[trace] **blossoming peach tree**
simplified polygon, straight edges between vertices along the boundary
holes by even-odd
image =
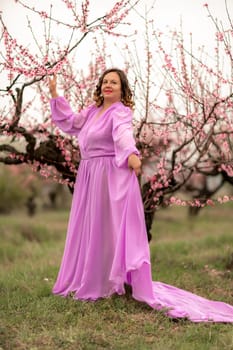
[[[73,139],[63,136],[51,123],[47,79],[49,75],[56,73],[60,78],[61,87],[66,97],[80,109],[91,101],[91,92],[94,88],[100,73],[105,67],[105,59],[96,41],[95,57],[92,63],[90,58],[89,73],[85,74],[81,69],[75,70],[76,63],[73,67],[71,63],[76,59],[76,50],[87,37],[100,33],[104,35],[110,35],[114,38],[124,35],[117,33],[117,27],[129,25],[125,21],[129,12],[139,1],[122,0],[115,3],[113,7],[106,13],[95,18],[89,1],[77,2],[73,0],[65,0],[57,1],[55,10],[51,5],[47,11],[36,8],[24,1],[17,0],[15,6],[19,6],[18,11],[25,11],[32,15],[38,26],[28,17],[27,24],[28,30],[31,34],[31,41],[24,43],[24,38],[14,37],[10,32],[4,20],[4,13],[0,15],[1,32],[0,45],[1,49],[0,64],[1,84],[0,91],[1,109],[0,132],[1,136],[0,153],[0,162],[7,164],[17,164],[26,163],[46,177],[52,177],[57,181],[68,184],[71,189],[79,160],[78,147]],[[59,2],[62,18],[59,18],[56,12]],[[39,31],[38,22],[44,33],[37,35]],[[88,56],[88,51],[81,54]],[[55,35],[60,32],[60,37]]]
[[[233,131],[232,46],[233,28],[229,18],[229,29],[220,27],[205,4],[206,9],[213,22],[213,31],[215,38],[214,54],[210,62],[204,48],[194,52],[192,44],[186,44],[182,31],[174,31],[170,32],[172,50],[168,49],[164,39],[165,35],[154,28],[153,20],[145,19],[145,49],[142,57],[137,54],[143,50],[132,44],[127,36],[122,50],[126,69],[133,88],[136,102],[134,126],[137,145],[141,152],[143,164],[143,172],[140,180],[149,240],[154,211],[161,205],[186,205],[194,210],[198,210],[206,205],[213,205],[217,202],[226,202],[233,199],[229,193],[213,200],[213,195],[226,183],[233,184]],[[75,139],[63,134],[51,123],[47,77],[55,72],[58,76],[60,88],[76,110],[92,102],[92,92],[100,74],[111,62],[111,57],[106,46],[106,35],[112,35],[114,39],[122,36],[120,27],[125,21],[129,11],[138,3],[125,0],[117,2],[109,12],[95,19],[90,17],[90,3],[84,0],[79,6],[73,1],[61,1],[67,14],[61,21],[53,15],[53,8],[46,12],[27,5],[22,1],[17,1],[17,5],[38,16],[44,27],[43,42],[37,38],[32,22],[28,21],[28,28],[32,35],[34,45],[30,49],[10,34],[2,15],[1,20],[2,31],[0,67],[1,81],[8,81],[0,90],[1,95],[0,146],[0,162],[7,164],[27,164],[46,178],[50,178],[67,185],[72,189],[80,158],[78,145]],[[87,71],[77,66],[77,49],[88,35],[93,37],[91,42],[92,48]],[[66,34],[66,41],[56,41],[53,32],[54,28],[62,28]]]
[[[232,47],[233,41],[233,29],[226,3],[226,13],[229,20],[229,28],[223,28],[213,17],[207,3],[204,7],[212,21],[214,40],[213,54],[203,47],[194,50],[191,33],[188,43],[183,31],[171,30],[169,45],[167,41],[167,34],[155,29],[153,21],[145,18],[146,25],[145,40],[146,53],[143,68],[141,60],[129,50],[128,59],[133,61],[132,67],[138,74],[139,113],[141,117],[137,123],[136,135],[143,155],[144,165],[144,176],[142,186],[142,192],[147,225],[149,230],[152,223],[154,211],[158,205],[187,205],[191,214],[195,214],[206,205],[213,205],[217,203],[224,203],[233,199],[231,189],[228,193],[226,188],[231,188],[233,181],[233,83],[232,79],[233,57]],[[218,195],[221,188],[224,195]]]

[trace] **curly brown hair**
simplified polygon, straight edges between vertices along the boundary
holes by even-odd
[[[117,73],[120,79],[121,83],[121,101],[124,105],[130,107],[132,110],[134,106],[133,96],[132,92],[130,88],[128,80],[126,75],[125,72],[120,69],[116,68],[111,68],[106,70],[105,70],[100,77],[95,90],[93,94],[93,99],[96,103],[97,108],[98,107],[102,105],[104,100],[102,95],[101,97],[101,88],[105,75],[109,73],[113,72]]]

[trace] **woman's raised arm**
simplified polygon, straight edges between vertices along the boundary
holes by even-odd
[[[57,92],[57,78],[55,74],[51,77],[53,78],[49,77],[49,90],[52,98],[55,98],[59,96]]]

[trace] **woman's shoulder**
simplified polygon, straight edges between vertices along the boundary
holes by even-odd
[[[121,102],[117,102],[114,107],[115,107],[114,110],[115,113],[114,114],[118,119],[118,117],[123,118],[132,117],[132,115],[133,113],[131,108],[125,105]]]
[[[88,105],[82,108],[81,108],[80,112],[83,114],[87,115],[91,113],[97,109],[97,107],[95,103],[92,103]]]

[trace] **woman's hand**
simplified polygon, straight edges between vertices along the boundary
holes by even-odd
[[[52,75],[54,76],[51,79],[49,76],[49,90],[52,97],[53,98],[54,98],[58,97],[57,88],[57,80],[56,75]]]
[[[141,171],[141,161],[137,155],[135,154],[131,154],[128,158],[128,167],[134,170],[134,171],[137,176],[140,175]]]

